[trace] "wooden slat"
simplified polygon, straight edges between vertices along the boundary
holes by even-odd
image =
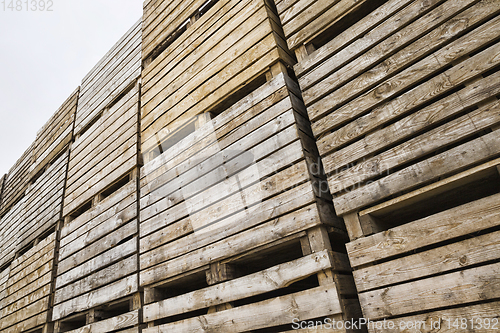
[[[134,238],[109,250],[71,270],[61,275],[56,278],[56,289],[58,289],[73,281],[93,273],[100,269],[117,262],[129,256],[137,251],[137,240],[134,236]]]
[[[404,317],[391,321],[395,322],[397,328],[391,329],[386,326],[382,329],[374,321],[373,328],[369,331],[372,333],[400,333],[401,329],[398,323],[418,323],[418,327],[413,329],[409,328],[405,331],[409,333],[431,333],[439,329],[439,332],[446,333],[452,333],[457,332],[457,327],[453,325],[458,323],[458,331],[464,319],[467,324],[467,329],[471,330],[476,333],[491,333],[493,326],[499,326],[494,324],[500,315],[500,302],[494,302],[476,305],[470,305],[463,307],[451,309],[442,309],[438,311],[409,317]],[[486,323],[489,318],[489,324],[486,328]]]
[[[378,260],[404,253],[453,238],[459,237],[497,226],[500,222],[500,195],[493,195],[416,221],[390,229],[386,232],[359,239],[346,245],[351,263],[355,267]]]
[[[149,285],[159,280],[168,278],[189,270],[191,270],[209,263],[215,260],[221,260],[261,246],[282,238],[315,226],[321,223],[315,205],[311,205],[295,212],[281,217],[244,232],[215,243],[210,246],[188,253],[188,254],[144,270],[141,263],[141,268],[140,281],[141,285]]]
[[[126,278],[98,289],[92,290],[91,292],[54,306],[53,311],[52,320],[56,321],[71,314],[83,311],[106,303],[132,294],[138,291],[137,274],[133,274]]]
[[[245,332],[251,330],[287,324],[292,323],[293,319],[298,318],[305,320],[338,313],[341,313],[340,305],[338,301],[338,297],[334,286],[328,285],[309,290],[256,303],[239,307],[224,311],[155,327],[145,329],[142,331],[146,333],[163,332],[206,332],[207,330],[221,332]],[[229,321],[232,325],[226,325]]]
[[[373,320],[377,320],[389,316],[395,316],[419,311],[430,310],[448,306],[452,306],[481,301],[497,299],[500,295],[500,263],[488,265],[408,283],[370,292],[362,293],[359,296],[364,315]]]
[[[283,264],[237,279],[179,296],[167,299],[157,303],[145,305],[144,310],[144,320],[148,322],[175,315],[234,301],[240,299],[257,295],[283,288],[294,282],[312,275],[322,270],[328,269],[332,267],[331,259],[327,250],[314,254]]]

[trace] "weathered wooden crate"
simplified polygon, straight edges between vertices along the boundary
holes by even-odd
[[[336,31],[343,30],[348,23],[346,22],[351,22],[371,9],[375,8],[385,1],[375,0],[368,1],[362,0],[276,0],[277,11],[281,20],[287,44],[290,50],[295,53],[300,63],[303,58],[316,49],[324,45]]]
[[[295,316],[301,320],[327,316],[338,318],[355,317],[357,301],[346,255],[342,253],[345,236],[342,223],[332,214],[331,196],[322,192],[317,152],[297,85],[290,79],[281,65],[282,72],[212,119],[205,115],[204,124],[141,169],[140,283],[145,289],[144,319],[150,327],[143,332],[177,332],[215,330],[219,332],[240,332],[271,327],[276,331],[288,331]],[[296,308],[290,305],[296,300]],[[336,247],[332,248],[330,237]]]
[[[61,332],[86,330],[91,328],[98,331],[103,327],[112,331],[138,324],[137,304],[130,306],[130,300],[138,291],[138,221],[138,205],[137,194],[138,184],[137,173],[132,173],[119,182],[109,191],[102,194],[99,201],[95,200],[91,208],[76,217],[67,217],[61,233],[53,313],[52,320],[56,322],[56,331]]]
[[[20,229],[22,228],[23,218],[22,220],[24,210],[25,198],[22,198],[6,211],[0,220],[0,267],[8,266],[12,262],[15,257],[19,242],[18,238]]]
[[[49,310],[53,283],[53,269],[55,264],[56,242],[56,233],[52,233],[27,252],[16,259],[4,272],[0,273],[0,291],[1,295],[0,299],[0,332],[11,333],[25,332],[37,328],[43,328],[50,320]]]
[[[22,199],[25,191],[29,184],[29,169],[32,164],[33,144],[32,144],[17,161],[15,165],[11,168],[5,178],[2,193],[2,205],[0,211],[0,216],[4,216],[18,201]]]
[[[96,196],[138,166],[139,94],[141,64],[140,55],[141,49],[140,21],[129,31],[87,76],[82,83],[76,116],[75,131],[76,141],[72,144],[64,206],[64,216],[67,216],[87,205]]]
[[[189,1],[180,0],[172,1],[147,2],[144,15],[143,56],[145,67],[142,74],[141,121],[142,148],[147,162],[165,150],[162,144],[169,139],[170,135],[196,116],[208,112],[218,113],[222,107],[221,102],[230,100],[235,101],[245,95],[233,96],[243,86],[252,81],[257,86],[266,81],[261,79],[268,69],[280,60],[292,66],[295,61],[287,49],[279,22],[272,5],[263,0],[251,1],[221,0],[214,3],[205,0]],[[190,23],[187,26],[183,25],[188,19]]]
[[[73,139],[73,128],[74,124],[79,92],[78,87],[38,132],[33,147],[33,162],[30,168],[30,179],[37,176],[46,166],[66,148]]]
[[[485,285],[478,283],[471,287],[475,276],[485,271],[496,272],[497,268],[487,260],[498,260],[498,249],[492,250],[489,257],[471,269],[466,257],[464,264],[447,258],[461,251],[483,252],[482,246],[465,238],[477,231],[486,240],[496,226],[482,226],[483,217],[466,214],[477,207],[491,213],[496,210],[495,195],[499,190],[497,169],[500,144],[500,105],[496,97],[500,94],[499,54],[500,6],[499,1],[394,1],[388,0],[364,16],[360,14],[368,4],[362,4],[351,22],[338,23],[341,30],[326,29],[320,38],[324,44],[316,50],[305,45],[306,52],[294,68],[298,78],[333,198],[336,213],[343,216],[352,242],[347,246],[354,272],[364,316],[373,320],[396,318],[400,321],[413,313],[430,313],[406,319],[429,318],[465,315],[468,311],[451,307],[469,307],[468,303],[484,302],[471,308],[471,314],[484,312],[484,316],[499,316],[491,302],[498,297],[496,279],[491,277]],[[466,216],[478,229],[472,233],[458,225],[458,220]],[[452,236],[451,228],[461,229],[463,233]]]

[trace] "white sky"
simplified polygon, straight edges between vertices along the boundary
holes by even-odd
[[[0,0],[0,177],[4,175],[35,139],[36,133],[69,96],[80,84],[82,79],[105,54],[142,16],[142,0],[53,0],[53,12],[27,12],[24,6],[23,11],[5,11]],[[6,0],[7,5],[12,0]]]

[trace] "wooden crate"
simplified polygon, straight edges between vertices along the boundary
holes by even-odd
[[[346,256],[340,252],[346,239],[342,224],[332,213],[331,196],[322,192],[317,153],[297,85],[287,76],[285,67],[281,66],[282,72],[212,119],[205,119],[205,124],[141,168],[140,285],[145,288],[144,319],[150,326],[145,332],[202,331],[208,329],[223,332],[240,332],[275,326],[289,330],[294,314],[301,319],[331,316],[338,318],[354,317],[357,302]],[[304,280],[316,273],[318,277],[314,286],[286,289],[290,283]],[[299,299],[298,311],[286,313],[289,302]],[[242,300],[250,297],[256,300],[240,306]],[[337,246],[332,253],[330,237]],[[231,316],[232,324],[222,325]],[[280,271],[283,275],[269,282]],[[199,326],[200,321],[208,323],[204,328]],[[263,314],[260,320],[255,319],[256,314]],[[319,308],[315,302],[324,302]]]
[[[12,262],[9,268],[0,274],[2,278],[0,281],[3,285],[2,297],[0,297],[0,332],[11,333],[25,332],[35,328],[43,328],[49,321],[49,312],[50,302],[53,285],[53,269],[55,264],[56,242],[56,233],[52,233],[46,238],[42,240],[30,250]]]
[[[138,184],[137,173],[133,172],[115,186],[110,194],[106,193],[100,197],[100,201],[95,200],[91,208],[76,217],[68,216],[61,231],[61,236],[52,320],[56,322],[56,332],[71,331],[75,329],[84,330],[90,327],[97,330],[102,327],[124,328],[138,324],[137,307],[129,307],[129,299],[138,292],[138,205],[137,194]]]
[[[25,198],[21,198],[17,203],[10,208],[0,220],[0,268],[10,264],[14,260],[19,243],[19,239],[17,237],[22,226],[22,220],[25,202]]]
[[[79,93],[79,88],[77,88],[48,121],[38,132],[33,147],[33,163],[30,168],[30,179],[37,176],[47,164],[48,164],[64,150],[73,139],[73,129]]]
[[[500,93],[499,53],[500,5],[497,1],[393,1],[389,0],[363,17],[359,15],[365,5],[359,7],[356,18],[349,23],[339,23],[340,31],[326,30],[321,37],[325,44],[317,49],[305,46],[306,52],[294,68],[297,75],[327,177],[336,212],[343,217],[352,242],[347,245],[359,293],[364,316],[373,320],[392,319],[397,323],[407,319],[429,321],[437,316],[443,319],[465,316],[470,306],[472,314],[484,313],[485,318],[499,316],[491,301],[498,297],[496,280],[482,271],[496,272],[496,266],[486,261],[498,259],[498,251],[466,239],[470,233],[456,222],[467,217],[476,223],[479,240],[497,236],[481,224],[483,211],[496,211],[496,199],[500,150],[500,104],[496,98]],[[472,252],[490,251],[489,257],[472,268],[467,262],[447,260],[465,249]],[[477,284],[470,287],[476,274],[484,276],[485,285]],[[475,208],[484,210],[476,216],[466,215]],[[464,232],[454,236],[448,230],[456,227]],[[470,302],[484,302],[471,308]],[[373,327],[371,331],[390,332]]]
[[[295,62],[286,47],[278,18],[273,9],[272,5],[263,0],[255,1],[222,0],[217,2],[205,13],[199,9],[208,1],[165,0],[147,3],[144,16],[143,51],[145,66],[142,74],[141,121],[142,148],[146,157],[146,164],[150,159],[149,153],[163,143],[171,132],[175,131],[197,115],[211,111],[217,113],[223,109],[221,102],[227,100],[249,82],[260,79],[280,59],[291,65]],[[179,25],[189,19],[191,23],[179,31]],[[233,97],[233,102],[244,96]],[[153,52],[159,46],[161,51]],[[259,80],[258,85],[265,81]]]
[[[111,49],[82,82],[76,115],[75,132],[76,139],[72,146],[64,204],[64,216],[68,216],[84,207],[103,191],[139,165],[138,133],[139,129],[139,102],[141,61],[140,57],[141,47],[140,21]]]

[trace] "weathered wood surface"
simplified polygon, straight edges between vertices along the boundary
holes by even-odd
[[[278,46],[282,38],[279,31],[275,31],[274,27],[277,19],[264,1],[220,1],[197,21],[143,71],[142,119],[141,124],[143,150],[147,152],[157,145],[157,137],[161,143],[167,134],[198,114],[210,111],[215,106],[247,83],[267,72],[270,66],[282,58],[287,62],[293,62],[290,56]],[[157,5],[162,6],[175,3],[166,1]]]
[[[29,169],[32,162],[33,148],[33,143],[23,154],[9,171],[5,180],[2,193],[2,201],[1,212],[4,213],[23,196],[24,192],[29,184]]]
[[[336,292],[334,285],[328,285],[293,294],[283,296],[252,304],[243,306],[220,312],[172,323],[149,328],[142,330],[146,333],[161,332],[211,332],[215,331],[220,332],[245,332],[251,330],[287,324],[291,324],[293,319],[296,318],[303,320],[341,313]],[[226,324],[231,321],[231,325]]]
[[[114,331],[132,326],[139,324],[139,310],[135,310],[128,313],[111,318],[96,322],[74,330],[69,331],[66,333],[97,333]],[[119,332],[125,332],[124,330]],[[128,330],[125,331],[128,332]]]
[[[51,293],[51,281],[52,271],[55,255],[53,250],[55,246],[55,233],[54,233],[11,263],[10,268],[10,273],[4,285],[5,289],[4,296],[0,302],[0,316],[2,319],[0,325],[0,329],[6,332],[26,330],[38,326],[47,322],[47,311],[49,308],[49,297]],[[40,253],[48,254],[40,256]]]
[[[234,301],[245,298],[261,294],[286,287],[292,283],[312,275],[322,270],[332,268],[332,260],[328,251],[326,250],[321,252],[270,268],[266,270],[233,280],[212,286],[207,288],[164,300],[153,304],[145,305],[144,310],[144,320],[148,322],[175,315]]]
[[[373,320],[419,311],[431,310],[448,306],[454,306],[463,304],[497,299],[500,295],[500,265],[499,263],[468,269],[462,271],[416,281],[365,293],[359,295],[364,315]]]
[[[300,114],[303,110],[287,90],[286,75],[282,74],[233,106],[156,159],[145,165],[141,172],[141,284],[146,285],[158,282],[161,277],[158,273],[168,266],[168,272],[163,274],[163,278],[171,277],[189,269],[195,269],[208,263],[204,259],[198,260],[194,258],[210,247],[212,260],[228,257],[275,240],[267,237],[259,238],[252,234],[267,225],[271,227],[273,219],[278,225],[289,219],[297,219],[295,211],[301,207],[314,204],[301,212],[314,216],[312,223],[320,223],[325,220],[316,206],[316,197],[305,158],[307,154],[304,147],[314,152],[308,144],[306,120]],[[227,251],[224,239],[240,238],[248,238],[240,244]],[[250,239],[264,241],[251,246],[247,244]],[[298,222],[296,232],[304,230]],[[331,218],[329,223],[336,224],[335,218]],[[185,258],[186,254],[195,260]]]
[[[18,237],[19,241],[18,249],[23,248],[51,228],[53,228],[57,222],[62,219],[62,214],[63,194],[68,163],[69,155],[69,151],[65,150],[57,159],[53,161],[46,171],[33,183],[27,188],[25,199],[25,205],[23,213],[23,226],[20,230]]]
[[[19,241],[16,236],[18,235],[20,230],[22,226],[22,220],[23,212],[25,204],[25,198],[23,198],[10,208],[10,209],[2,218],[0,221],[1,224],[0,229],[0,267],[8,263],[14,259],[15,254]]]
[[[498,225],[500,221],[499,216],[500,212],[499,195],[493,195],[428,217],[400,226],[392,228],[385,232],[359,239],[346,245],[351,263],[355,267],[386,258],[394,256],[450,239],[463,236],[494,227]]]
[[[73,138],[73,129],[79,93],[79,89],[78,87],[38,132],[34,145],[33,158],[33,163],[30,168],[30,175],[34,176],[48,163],[61,152],[63,148],[69,144]]]
[[[500,301],[476,305],[470,305],[453,309],[447,309],[409,317],[403,317],[393,320],[397,324],[395,329],[385,328],[381,329],[374,325],[374,328],[370,330],[370,333],[400,333],[401,329],[398,324],[402,322],[409,323],[417,323],[419,327],[413,328],[407,328],[404,333],[428,333],[435,332],[437,328],[431,325],[439,327],[439,332],[448,333],[454,333],[460,330],[464,331],[468,328],[471,331],[479,333],[488,333],[492,331],[494,320],[500,318]],[[462,320],[467,321],[467,328],[458,328],[452,324],[460,323],[458,327],[462,324]],[[489,319],[489,324],[487,327],[485,324]],[[441,323],[437,325],[435,323]]]
[[[89,73],[83,80],[81,85],[75,124],[75,134],[77,134],[100,112],[120,95],[122,91],[139,77],[141,64],[140,60],[141,44],[141,21],[138,21]]]

